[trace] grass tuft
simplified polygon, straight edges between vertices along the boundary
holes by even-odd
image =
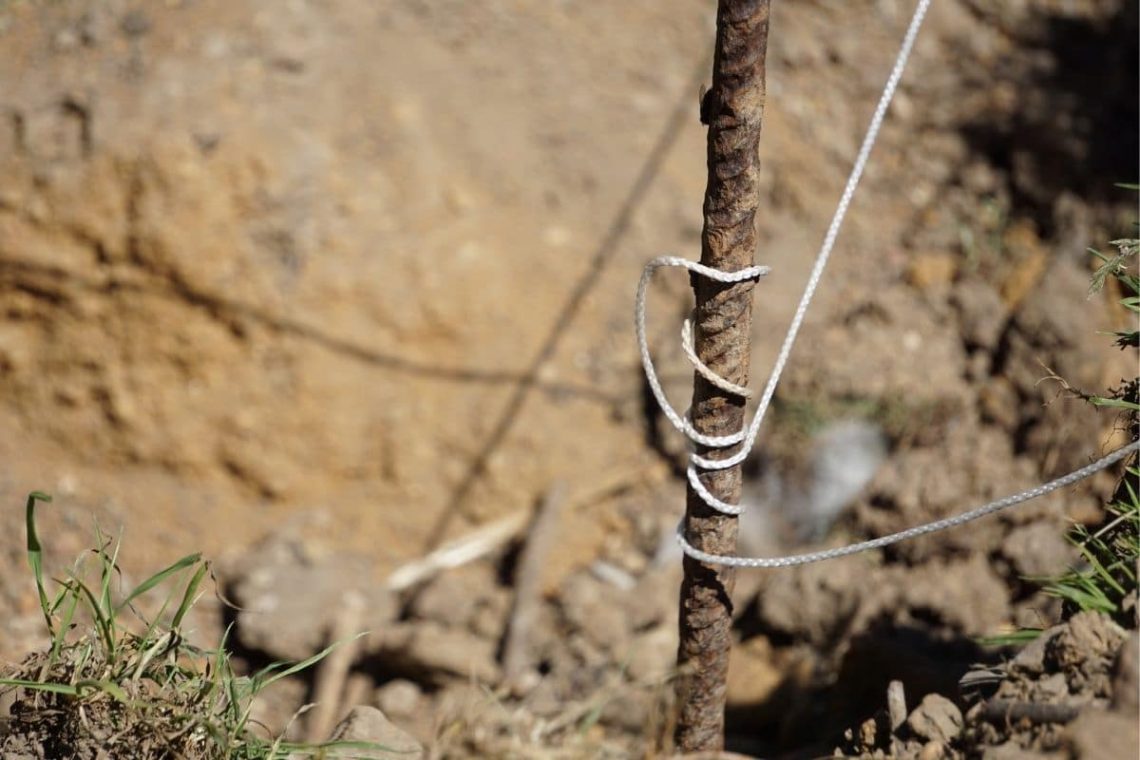
[[[1137,564],[1140,559],[1140,475],[1137,456],[1132,456],[1109,504],[1104,525],[1092,531],[1079,524],[1068,536],[1082,554],[1083,565],[1046,582],[1045,591],[1064,600],[1066,614],[1093,609],[1108,614],[1130,629],[1137,626],[1138,602]],[[1101,262],[1091,278],[1090,296],[1111,285],[1129,318],[1129,329],[1114,332],[1115,344],[1123,349],[1140,347],[1140,330],[1135,329],[1140,323],[1140,273],[1136,269],[1140,244],[1138,239],[1121,239],[1110,242],[1117,249],[1113,255],[1090,249],[1090,253]],[[1140,434],[1140,377],[1122,380],[1121,385],[1102,396],[1070,390],[1094,406],[1120,410],[1123,425],[1132,441]],[[1138,185],[1121,185],[1130,190],[1140,189]]]
[[[42,547],[35,520],[37,502],[51,502],[51,496],[35,491],[28,496],[26,508],[26,548],[51,646],[0,672],[0,696],[8,694],[13,702],[7,728],[0,721],[0,757],[29,756],[49,758],[128,757],[138,760],[271,760],[275,758],[353,757],[353,750],[376,752],[384,747],[360,742],[333,742],[316,745],[291,742],[269,735],[250,719],[253,701],[266,688],[317,663],[343,642],[338,642],[302,662],[277,662],[245,677],[236,673],[223,640],[216,650],[201,650],[188,642],[183,629],[187,614],[198,599],[210,565],[198,554],[190,554],[165,567],[125,593],[116,593],[122,575],[117,561],[122,542],[109,540],[96,528],[96,547],[83,555],[50,589],[44,576]],[[158,593],[157,614],[149,619],[136,607]]]

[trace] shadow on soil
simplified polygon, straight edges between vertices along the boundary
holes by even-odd
[[[727,750],[787,760],[828,756],[843,740],[843,733],[885,709],[888,684],[894,679],[903,682],[909,708],[913,708],[928,693],[957,696],[959,679],[975,665],[994,661],[999,653],[983,649],[970,639],[937,637],[920,627],[895,625],[885,620],[850,641],[834,670],[819,662],[809,684],[786,679],[764,703],[730,705],[726,716]]]

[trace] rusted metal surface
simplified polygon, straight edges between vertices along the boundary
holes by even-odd
[[[719,0],[712,88],[701,98],[701,120],[708,125],[708,182],[705,195],[701,263],[730,272],[752,265],[756,244],[755,217],[759,202],[759,171],[758,148],[765,96],[765,66],[770,0]],[[723,747],[726,682],[731,637],[733,570],[699,563],[686,556],[681,594],[679,660],[677,746],[683,752],[718,750]],[[752,282],[726,285],[695,277],[695,346],[698,357],[716,373],[734,383],[747,384],[750,357],[751,299]],[[696,374],[691,417],[698,432],[718,436],[739,432],[744,422],[744,399],[723,393]],[[689,540],[697,549],[718,554],[736,553],[737,520],[710,509],[690,487],[687,497],[685,528]],[[741,492],[741,470],[739,466],[701,475],[702,482],[721,500],[738,504]],[[734,454],[734,449],[700,452],[711,459]]]

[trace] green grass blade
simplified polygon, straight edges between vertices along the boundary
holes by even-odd
[[[100,610],[107,619],[113,621],[114,617],[111,588],[113,578],[117,570],[117,557],[121,544],[121,540],[115,541],[112,555],[107,553],[107,546],[111,543],[109,539],[104,537],[97,521],[95,524],[98,547],[97,553],[100,563],[100,587],[99,600]]]
[[[35,522],[35,508],[37,500],[49,503],[53,500],[50,495],[38,491],[34,491],[28,494],[26,505],[26,550],[37,588],[40,603],[45,619],[49,633],[55,635],[49,604],[43,580],[42,563],[42,547],[37,534]]]
[[[254,676],[254,680],[258,685],[258,691],[281,679],[302,671],[322,660],[337,648],[365,636],[369,632],[362,632],[352,636],[335,642],[316,654],[304,660],[290,664],[285,662],[274,663],[259,671]],[[277,670],[283,666],[284,670]]]
[[[1138,512],[1132,516],[1132,521],[1140,520],[1140,496],[1135,489],[1133,485],[1133,480],[1126,476],[1123,480],[1124,485],[1128,493],[1129,502],[1123,506],[1128,510]],[[1129,469],[1128,474],[1136,479],[1140,479],[1140,473],[1133,469]]]
[[[155,640],[154,633],[158,626],[161,619],[170,603],[169,597],[163,601],[163,602],[157,614],[155,615],[154,620],[148,622],[146,628],[138,638],[138,646],[144,648],[150,648]],[[167,642],[172,634],[171,632],[167,632],[158,637],[157,641]],[[142,669],[141,664],[134,677],[137,679]]]
[[[97,630],[106,649],[108,660],[112,660],[116,648],[113,624],[104,614],[100,606],[98,599],[88,586],[77,577],[72,575],[76,590],[85,598],[91,610]]]
[[[0,686],[18,687],[36,691],[61,694],[71,696],[78,696],[79,690],[74,686],[64,684],[50,683],[21,679],[14,679],[0,678]]]
[[[66,596],[71,602],[65,609],[58,628],[52,635],[52,645],[49,654],[49,667],[54,666],[64,643],[66,636],[70,629],[74,614],[79,602],[79,598],[77,594],[71,593]]]
[[[135,587],[118,606],[117,610],[121,611],[125,607],[131,602],[178,572],[198,562],[201,558],[201,553],[195,553],[182,558],[154,574]]]
[[[332,741],[315,744],[309,744],[297,742],[280,741],[277,745],[280,751],[287,754],[298,753],[312,757],[324,757],[327,750],[341,749],[345,750],[380,751],[400,755],[418,752],[418,750],[399,750],[382,744],[360,741]],[[341,754],[336,757],[343,757]]]
[[[1082,554],[1094,569],[1098,576],[1122,597],[1127,593],[1123,587],[1117,582],[1110,572],[1103,564],[1093,551],[1086,546],[1079,547]]]
[[[1094,406],[1109,408],[1120,408],[1131,411],[1140,411],[1140,405],[1124,399],[1120,399],[1100,397],[1092,397],[1088,399]]]
[[[203,561],[197,569],[185,588],[181,602],[171,622],[171,627],[177,629],[180,627],[185,616],[196,601],[199,587],[209,569],[209,564]]]
[[[1113,606],[1103,595],[1087,592],[1074,586],[1065,585],[1062,583],[1048,590],[1050,594],[1071,602],[1083,610],[1093,610],[1108,613],[1113,612]]]
[[[136,682],[146,672],[148,667],[155,657],[177,645],[178,638],[176,633],[169,631],[154,639],[150,638],[149,630],[140,643],[140,647],[146,647],[139,654],[138,661],[130,678]]]
[[[979,645],[985,647],[1001,647],[1022,646],[1037,639],[1043,631],[1043,629],[1030,627],[1031,628],[1024,628],[1014,632],[984,637],[977,639]]]
[[[96,690],[106,693],[121,703],[127,704],[131,701],[126,692],[119,686],[111,681],[101,680],[86,679],[76,682],[76,688],[80,694],[85,690]]]

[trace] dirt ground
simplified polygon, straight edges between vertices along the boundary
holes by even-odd
[[[632,333],[632,295],[644,261],[663,252],[698,256],[705,147],[697,106],[713,32],[712,4],[685,0],[608,3],[171,0],[0,1],[0,493],[0,658],[17,659],[43,643],[37,601],[24,564],[22,498],[34,488],[55,494],[42,519],[49,564],[68,561],[92,541],[92,520],[124,535],[123,566],[139,575],[192,550],[223,559],[225,581],[249,602],[270,587],[314,589],[292,632],[246,620],[242,643],[251,659],[313,652],[345,589],[382,587],[394,569],[471,530],[530,510],[558,482],[567,490],[555,540],[541,563],[544,693],[528,692],[529,715],[638,687],[592,718],[586,739],[631,736],[614,757],[641,747],[673,646],[675,577],[655,559],[683,504],[682,445],[648,404]],[[1137,8],[1132,2],[935,2],[763,435],[763,468],[791,482],[811,477],[812,434],[832,421],[858,417],[882,428],[890,449],[874,480],[826,536],[833,545],[954,513],[1074,469],[1126,441],[1115,416],[1066,397],[1052,374],[1091,392],[1118,385],[1136,366],[1103,335],[1125,320],[1113,293],[1088,298],[1088,250],[1132,230],[1136,197],[1112,184],[1137,179]],[[980,653],[975,637],[1056,622],[1058,607],[1023,578],[1056,572],[1073,558],[1062,538],[1069,519],[1095,524],[1115,478],[1110,473],[1005,515],[863,558],[741,578],[728,729],[741,751],[790,752],[866,719],[898,676],[911,694],[948,693]],[[764,131],[760,262],[774,270],[756,289],[753,384],[765,379],[912,9],[902,0],[774,2]],[[380,635],[361,664],[380,707],[423,739],[445,745],[447,700],[471,675],[497,682],[516,551],[369,601]],[[682,407],[692,380],[676,336],[691,299],[684,278],[665,276],[652,293],[650,338],[670,395]],[[206,598],[198,627],[204,640],[216,638],[223,612]],[[306,695],[300,683],[265,714],[280,723]],[[481,746],[467,734],[448,751]]]

